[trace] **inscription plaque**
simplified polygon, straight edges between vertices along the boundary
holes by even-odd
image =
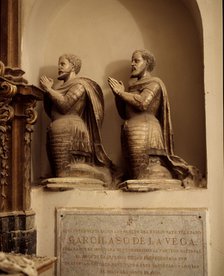
[[[144,275],[173,276],[207,276],[207,271],[206,226],[206,211],[201,209],[199,210],[152,210],[124,209],[120,210],[108,209],[85,209],[57,208],[57,255],[58,259],[57,276],[105,276],[118,275],[139,276]]]

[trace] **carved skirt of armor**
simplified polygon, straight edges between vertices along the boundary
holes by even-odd
[[[84,121],[77,115],[63,115],[63,117],[57,119],[50,124],[48,131],[48,141],[50,153],[49,152],[51,164],[53,162],[53,168],[57,177],[66,175],[66,172],[65,172],[69,165],[75,162],[90,162],[91,156],[91,143],[89,133]]]
[[[155,157],[160,156],[165,154],[163,138],[160,122],[158,120],[154,115],[150,114],[144,113],[135,116],[125,122],[122,128],[122,137],[121,135],[122,143],[122,147],[128,164],[129,170],[129,174],[134,178],[138,178],[141,171],[147,167],[149,163],[149,156]]]

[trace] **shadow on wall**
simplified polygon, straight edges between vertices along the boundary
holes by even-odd
[[[109,125],[110,127],[108,132],[108,128],[102,128],[102,133],[103,141],[109,141],[105,145],[106,151],[116,165],[117,164],[121,169],[125,170],[126,167],[121,148],[120,133],[122,121],[116,109],[116,107],[113,93],[109,86],[107,81],[108,77],[112,77],[118,80],[123,82],[126,89],[128,86],[129,75],[130,69],[130,61],[126,60],[120,60],[111,63],[106,66],[104,78],[106,85],[103,89],[104,92],[105,108],[104,125]],[[119,152],[119,155],[115,154],[115,153]]]
[[[32,152],[36,152],[39,154],[32,155],[32,164],[33,168],[36,168],[31,172],[33,173],[32,178],[34,183],[40,184],[39,180],[43,178],[50,177],[51,175],[51,171],[50,166],[47,155],[46,142],[47,129],[50,122],[50,120],[46,113],[45,113],[43,105],[43,101],[38,104],[37,110],[38,114],[38,119],[35,125],[35,134],[37,133],[40,135],[33,135],[32,144],[32,148],[33,148]],[[43,76],[41,75],[46,75],[47,77],[52,78],[56,83],[57,79],[57,70],[58,72],[57,66],[44,66],[39,69],[39,77]]]

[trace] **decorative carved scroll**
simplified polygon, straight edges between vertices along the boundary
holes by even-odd
[[[0,184],[1,190],[0,188],[1,193],[0,198],[1,198],[0,211],[4,211],[6,207],[7,195],[8,180],[10,163],[9,165],[9,152],[10,150],[9,145],[10,135],[9,130],[10,132],[11,126],[10,121],[12,121],[14,117],[14,109],[10,104],[12,101],[12,97],[16,94],[17,90],[16,86],[6,81],[0,82],[0,140],[0,155],[1,177]],[[1,76],[5,72],[5,68],[3,63],[1,61],[1,72],[0,70]]]
[[[24,146],[24,192],[26,200],[26,205],[30,206],[30,198],[29,196],[31,187],[30,184],[31,181],[30,176],[30,170],[31,150],[31,144],[32,138],[31,138],[33,130],[33,126],[35,123],[37,119],[37,113],[35,109],[36,104],[36,100],[32,99],[26,106],[25,112],[24,113],[26,117],[26,124],[24,138],[25,141]]]
[[[0,88],[1,88],[0,92],[1,97],[10,98],[11,98],[16,94],[17,90],[17,89],[16,85],[14,85],[6,81],[3,81],[1,84]]]

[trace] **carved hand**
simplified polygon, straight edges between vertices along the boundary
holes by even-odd
[[[43,89],[49,92],[49,89],[50,91],[53,85],[53,79],[49,78],[45,76],[42,76],[40,79],[40,83]]]
[[[119,95],[125,91],[125,88],[123,83],[121,82],[123,81],[117,81],[116,79],[109,77],[108,80],[108,82],[112,90],[115,94]]]

